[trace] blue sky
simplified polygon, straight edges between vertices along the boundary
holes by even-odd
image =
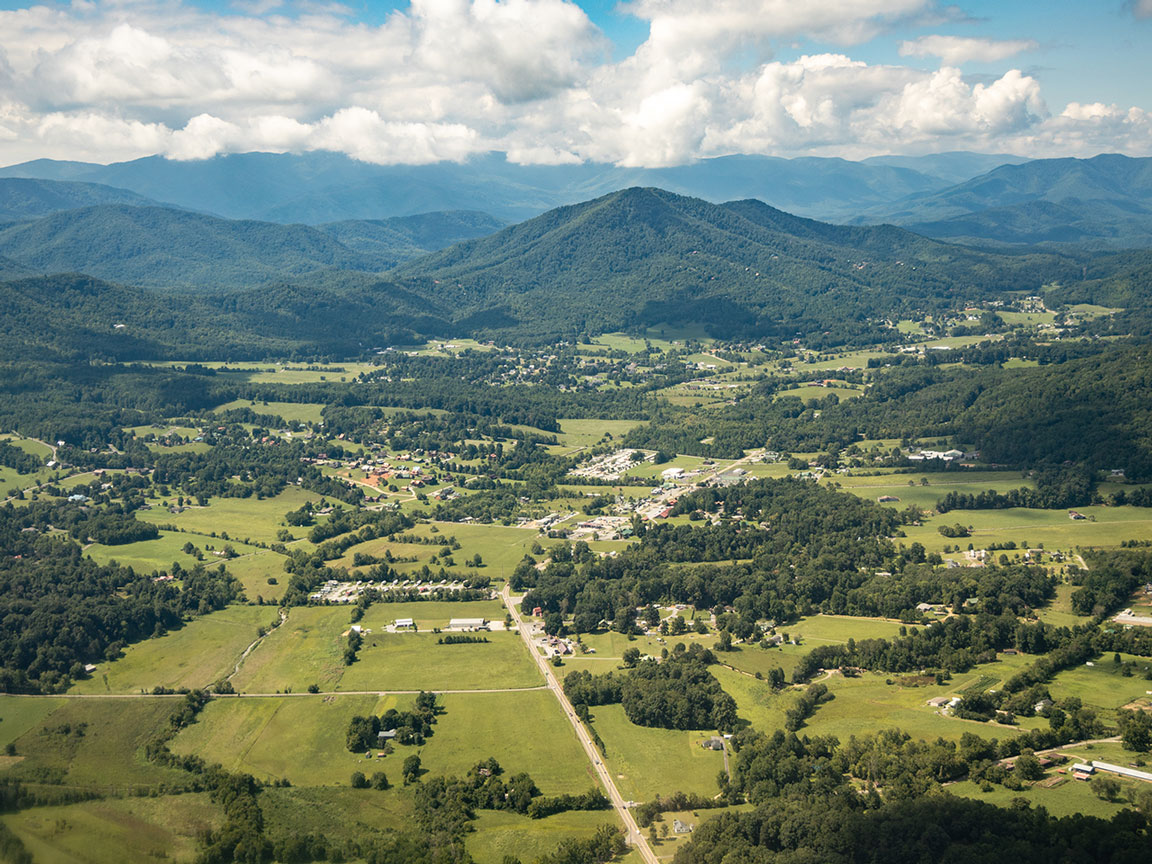
[[[1116,151],[1147,155],[1152,144],[1152,0],[1015,2],[911,0],[608,0],[401,0],[332,4],[310,0],[81,0],[37,5],[0,0],[0,163],[42,156],[110,161],[155,153],[184,160],[249,149],[292,151],[327,148],[374,162],[431,162],[495,150],[521,162],[603,161],[626,165],[670,165],[728,153],[865,156],[880,153],[969,149],[1048,156]]]

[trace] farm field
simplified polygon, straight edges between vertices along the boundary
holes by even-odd
[[[490,640],[487,644],[438,645],[434,633],[367,633],[356,663],[345,667],[342,657],[350,624],[348,607],[302,607],[291,610],[286,622],[268,635],[242,665],[232,682],[239,692],[270,693],[285,690],[301,692],[314,683],[323,691],[516,688],[540,686],[543,682],[518,636],[510,633],[483,634]]]
[[[552,850],[565,839],[591,836],[601,825],[618,823],[612,810],[587,812],[573,811],[557,814],[541,820],[533,820],[518,814],[499,811],[481,811],[474,825],[475,832],[468,836],[465,846],[478,864],[504,864],[507,855],[523,861],[533,861]]]
[[[19,762],[7,768],[6,775],[17,780],[41,782],[49,778],[58,783],[87,788],[115,795],[125,795],[158,783],[175,782],[187,777],[183,772],[146,762],[143,749],[156,730],[163,727],[177,702],[171,698],[125,699],[97,699],[62,699],[51,712],[37,718],[29,725],[29,715],[20,710],[15,712],[18,718],[23,713],[26,730],[13,741]]]
[[[197,721],[179,734],[171,745],[173,752],[199,755],[210,761],[218,761],[228,770],[249,772],[263,781],[286,777],[295,786],[346,786],[353,771],[366,770],[364,756],[346,750],[346,730],[351,717],[409,704],[410,698],[362,696],[318,696],[247,698],[225,698],[214,700],[201,713]],[[400,759],[390,766],[398,774]]]
[[[627,799],[639,801],[651,800],[656,794],[667,794],[678,791],[712,796],[717,793],[716,776],[723,767],[722,753],[702,749],[701,743],[716,732],[670,730],[637,726],[629,721],[621,705],[599,705],[591,711],[594,717],[593,726],[605,743],[607,750],[606,762],[622,795]]]
[[[158,525],[173,525],[188,532],[203,535],[226,532],[233,540],[220,542],[253,541],[268,543],[277,541],[277,532],[285,527],[284,516],[290,511],[297,510],[308,501],[318,505],[321,496],[290,486],[275,497],[262,499],[213,497],[207,506],[191,506],[179,513],[171,513],[166,509],[158,507],[141,513],[140,518]],[[307,536],[308,528],[290,528],[291,533],[296,537]],[[203,545],[199,538],[189,538],[198,545]],[[324,521],[326,517],[319,517],[318,521]]]
[[[122,657],[114,661],[99,664],[89,679],[77,682],[70,692],[82,694],[123,694],[149,691],[158,686],[173,688],[204,688],[230,675],[243,652],[257,637],[257,628],[273,624],[277,617],[276,610],[268,607],[235,605],[194,619],[180,629],[158,638],[151,639],[129,646]]]
[[[1052,698],[1057,700],[1073,697],[1080,698],[1085,704],[1095,706],[1109,713],[1149,694],[1152,689],[1152,679],[1145,676],[1152,673],[1152,658],[1120,654],[1121,663],[1116,665],[1112,654],[1106,654],[1092,661],[1092,666],[1082,665],[1059,672],[1049,685]],[[1127,677],[1121,673],[1127,663],[1135,663],[1135,672]]]
[[[249,408],[257,414],[278,415],[289,423],[322,423],[322,412],[325,405],[317,403],[264,401],[247,399],[238,399],[218,406],[214,410],[219,413],[235,409]]]
[[[62,806],[37,807],[2,817],[4,822],[23,842],[35,861],[65,864],[118,864],[152,859],[188,862],[196,860],[200,835],[205,831],[217,828],[222,821],[220,809],[205,792],[169,796],[113,798]]]
[[[227,563],[224,558],[213,555],[212,551],[222,551],[225,545],[231,546],[238,555],[254,554],[259,549],[235,540],[227,541],[216,538],[206,538],[201,535],[162,531],[158,538],[119,545],[92,544],[84,550],[94,560],[104,565],[114,560],[124,566],[131,566],[138,572],[166,571],[177,561],[184,569],[192,569],[200,560],[182,550],[189,541],[202,550],[206,550],[203,561],[206,566],[214,566]]]

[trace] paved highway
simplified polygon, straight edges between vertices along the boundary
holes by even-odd
[[[531,654],[545,677],[548,687],[554,694],[573,727],[609,798],[625,827],[630,845],[637,850],[646,864],[660,864],[659,860],[640,831],[632,814],[603,761],[600,753],[583,724],[577,716],[554,673],[552,666],[533,644],[529,627],[523,621],[518,609],[512,600],[509,586],[505,584],[501,596]]]

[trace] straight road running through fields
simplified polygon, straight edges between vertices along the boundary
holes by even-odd
[[[576,715],[573,707],[567,698],[550,665],[533,644],[528,625],[523,622],[519,610],[511,599],[510,587],[506,584],[501,593],[501,597],[515,623],[526,646],[544,675],[548,686],[560,703],[602,784],[608,793],[609,798],[626,829],[629,845],[638,851],[645,864],[660,864],[659,860],[640,831],[634,817],[614,782],[587,730]]]

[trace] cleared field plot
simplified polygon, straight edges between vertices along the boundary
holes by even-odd
[[[5,441],[14,446],[32,455],[46,459],[51,458],[52,452],[52,448],[48,445],[39,441],[10,434],[0,435],[0,441]]]
[[[141,797],[92,801],[72,805],[33,808],[5,816],[4,821],[23,842],[36,862],[59,862],[63,864],[107,864],[154,859],[182,862],[195,860],[198,849],[198,838],[207,830],[217,828],[222,821],[221,809],[211,802],[207,792],[175,796]]]
[[[273,835],[314,833],[334,842],[360,840],[379,831],[389,829],[404,830],[411,827],[412,809],[410,792],[399,787],[400,765],[394,761],[384,769],[394,788],[384,791],[347,788],[347,777],[344,788],[295,786],[288,788],[269,788],[261,792],[260,802],[268,832]],[[382,770],[380,765],[374,768],[364,767],[369,777],[374,770]]]
[[[1086,622],[1087,618],[1074,614],[1071,605],[1071,594],[1077,590],[1076,586],[1068,584],[1057,584],[1055,598],[1046,606],[1036,612],[1041,621],[1056,626],[1073,626]]]
[[[502,864],[508,856],[523,861],[533,861],[552,851],[566,839],[591,837],[602,824],[618,824],[614,812],[609,811],[583,812],[575,811],[557,814],[542,820],[533,820],[521,815],[499,811],[479,811],[477,820],[471,824],[476,830],[466,838],[466,848],[478,864]]]
[[[181,771],[159,767],[145,760],[143,748],[156,730],[164,727],[170,714],[179,703],[176,699],[98,699],[66,700],[49,714],[31,725],[15,742],[17,754],[25,758],[6,772],[7,776],[20,780],[57,782],[117,794],[128,794],[139,786],[185,780],[188,776]]]
[[[668,794],[677,791],[713,795],[717,793],[716,775],[723,769],[722,753],[702,749],[701,743],[716,731],[682,731],[642,727],[630,723],[621,705],[604,705],[593,709],[594,727],[605,743],[608,755],[606,761],[624,798],[639,801],[651,800],[657,793]]]
[[[266,607],[232,606],[188,622],[184,627],[165,636],[130,645],[119,660],[100,664],[90,679],[76,683],[71,692],[80,694],[131,693],[150,691],[157,686],[173,688],[203,688],[231,674],[242,653],[257,637],[257,627],[271,625],[277,619],[276,610]]]
[[[211,762],[218,761],[228,770],[248,772],[265,781],[285,777],[295,786],[347,785],[353,771],[391,770],[398,780],[402,757],[373,769],[376,760],[367,763],[362,754],[349,753],[346,748],[346,733],[350,717],[408,705],[412,699],[404,699],[398,704],[394,697],[354,696],[303,696],[282,698],[215,699],[202,711],[197,722],[180,733],[171,745],[174,752],[196,754]]]
[[[267,601],[278,601],[284,594],[290,577],[284,570],[284,564],[288,557],[268,550],[263,550],[229,560],[226,564],[228,571],[240,581],[244,587],[244,595],[248,600],[259,603],[259,597]],[[275,584],[269,583],[270,579],[275,580]]]
[[[592,768],[555,696],[547,690],[505,693],[445,694],[439,698],[445,712],[438,718],[434,734],[420,751],[423,766],[431,776],[453,774],[461,776],[481,760],[494,757],[509,775],[523,771],[530,774],[544,794],[581,793],[597,785]],[[411,748],[397,748],[397,755],[407,754]]]
[[[980,800],[1002,807],[1009,807],[1015,798],[1024,798],[1034,807],[1045,807],[1051,815],[1058,817],[1080,814],[1108,819],[1127,807],[1137,789],[1148,785],[1130,781],[1122,781],[1121,800],[1116,802],[1104,802],[1093,791],[1089,782],[1075,780],[1069,777],[1066,782],[1051,788],[1032,785],[1020,791],[1014,791],[995,784],[991,792],[983,792],[975,782],[967,781],[951,784],[947,788],[951,794]]]
[[[357,663],[345,667],[342,656],[347,640],[342,634],[349,630],[349,610],[345,607],[304,607],[291,610],[287,622],[270,634],[242,665],[232,682],[240,692],[269,693],[285,690],[301,692],[315,682],[323,691],[518,688],[538,686],[544,682],[518,636],[509,632],[485,634],[490,641],[482,644],[439,645],[432,633],[366,633]]]
[[[568,448],[594,445],[610,434],[612,439],[619,439],[632,429],[645,424],[648,421],[636,420],[569,419],[559,419],[561,434],[557,436],[559,443]]]
[[[964,547],[971,542],[977,549],[992,543],[1016,542],[1020,546],[1026,541],[1032,548],[1043,542],[1046,550],[1069,550],[1075,547],[1114,547],[1126,539],[1152,539],[1152,512],[1148,508],[1088,506],[1076,509],[1088,518],[1078,521],[1071,520],[1066,510],[1047,510],[1016,508],[1000,510],[955,510],[919,527],[906,526],[906,543],[920,541],[929,552],[942,551],[943,545],[955,545],[958,541],[943,537],[937,530],[937,525],[959,523],[973,526],[972,537],[962,539]]]
[[[1060,672],[1049,685],[1052,698],[1058,701],[1070,697],[1078,697],[1086,704],[1108,710],[1122,707],[1152,691],[1152,681],[1144,678],[1145,671],[1152,668],[1152,658],[1121,654],[1122,664],[1113,663],[1113,655],[1107,654],[1093,661],[1092,667],[1083,665]],[[1133,661],[1136,665],[1135,674],[1125,677],[1122,673],[1124,664]]]
[[[841,401],[849,399],[859,398],[863,394],[863,390],[845,387],[831,386],[804,386],[780,391],[774,394],[774,399],[797,398],[806,403],[812,400],[821,400],[830,395],[836,395]]]
[[[305,403],[265,401],[244,399],[240,399],[217,406],[214,410],[218,412],[224,412],[232,409],[243,408],[251,408],[256,414],[278,415],[287,422],[304,423],[312,422],[317,423],[322,422],[322,411],[325,405],[317,403]]]
[[[518,634],[497,632],[485,635],[489,643],[445,645],[437,644],[438,636],[431,634],[372,634],[366,637],[357,662],[347,668],[338,685],[342,690],[393,690],[416,689],[440,690],[453,689],[475,690],[542,686],[544,682]]]
[[[712,465],[704,465],[705,460],[701,457],[678,455],[673,459],[663,464],[643,463],[625,473],[629,476],[659,479],[664,471],[674,468],[680,468],[687,472],[722,470],[730,464],[732,460],[718,460]]]
[[[183,551],[184,545],[189,542],[204,550],[206,544],[213,546],[215,550],[222,550],[225,545],[230,545],[239,555],[252,554],[260,550],[256,547],[248,546],[236,540],[226,541],[216,538],[205,538],[199,535],[162,531],[157,539],[112,546],[93,544],[85,548],[85,553],[100,564],[116,561],[125,566],[131,566],[138,572],[167,571],[175,561],[187,570],[199,563],[197,559]],[[202,562],[207,566],[227,565],[226,561],[208,552]]]
[[[27,698],[5,695],[0,695],[0,748],[16,740],[42,721],[66,701],[62,699],[44,698]]]
[[[907,473],[864,476],[837,476],[833,479],[846,491],[865,499],[875,501],[882,496],[891,496],[900,499],[895,502],[885,502],[886,506],[901,509],[914,505],[926,510],[933,510],[941,498],[951,492],[962,494],[978,494],[989,490],[1004,493],[1017,488],[1034,488],[1034,483],[1029,479],[1022,478],[1019,472],[988,472],[967,473]],[[948,519],[955,513],[958,520],[966,524],[963,514],[972,511],[954,511],[941,518]],[[922,485],[922,478],[928,479],[928,485]]]
[[[319,503],[320,496],[295,487],[289,487],[272,499],[212,497],[206,507],[193,506],[176,515],[161,507],[139,513],[141,520],[164,525],[174,525],[187,531],[205,535],[226,532],[234,541],[210,541],[219,547],[225,542],[242,541],[248,539],[267,543],[277,540],[277,532],[283,528],[285,514],[300,507],[307,502]],[[306,536],[309,529],[305,528],[290,529],[294,536]],[[199,546],[204,545],[196,538],[188,538]]]

